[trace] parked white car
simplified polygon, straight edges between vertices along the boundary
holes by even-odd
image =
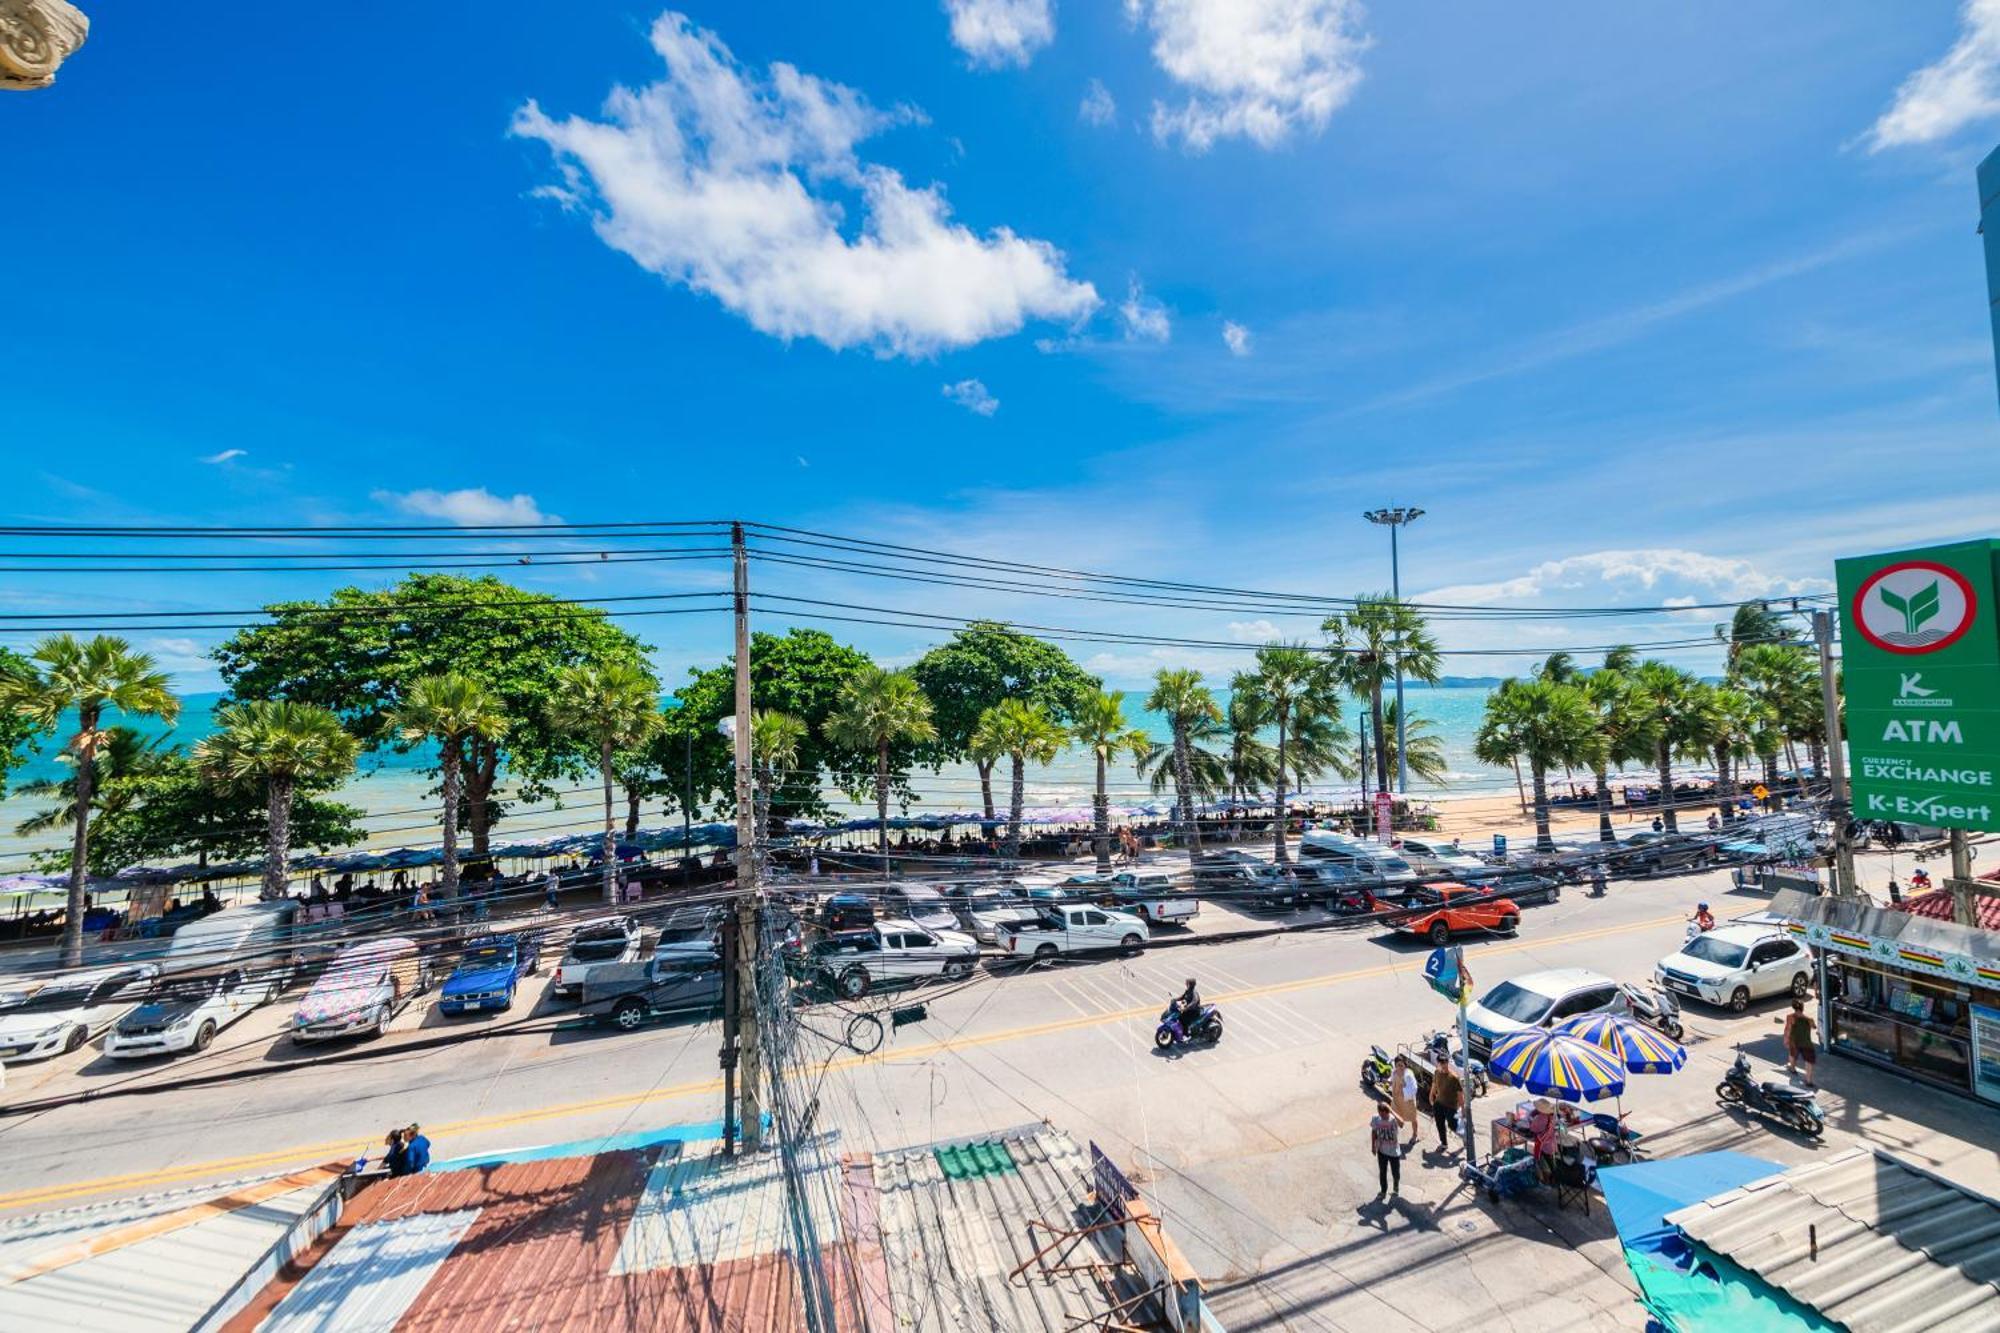
[[[1134,915],[1088,905],[1062,905],[1045,909],[1035,920],[1007,927],[1002,937],[1003,949],[1008,953],[1021,958],[1049,959],[1061,954],[1111,950],[1133,951],[1143,947],[1151,935],[1146,923]]]
[[[971,936],[958,931],[929,930],[913,921],[893,918],[879,921],[871,931],[845,934],[822,944],[815,957],[822,973],[837,992],[850,1000],[863,996],[873,987],[888,982],[913,981],[935,976],[958,977],[969,974],[978,963],[979,945]]]
[[[1579,967],[1534,972],[1500,982],[1467,1007],[1467,1041],[1475,1057],[1482,1060],[1489,1058],[1492,1046],[1503,1037],[1522,1030],[1552,1027],[1568,1017],[1599,1012],[1630,1014],[1630,1004],[1622,987],[1610,978]]]
[[[639,960],[641,952],[641,929],[633,917],[625,915],[585,923],[577,928],[558,966],[551,993],[561,997],[580,995],[583,982],[593,968],[608,963],[627,963]]]
[[[1024,894],[995,887],[978,887],[970,890],[964,894],[960,910],[960,921],[980,944],[998,947],[1003,926],[1034,920],[1040,915],[1038,909],[1029,903]]]
[[[1660,960],[1655,969],[1655,982],[1676,994],[1742,1012],[1752,1000],[1788,993],[1799,998],[1808,994],[1814,970],[1810,953],[1787,929],[1759,924],[1728,924],[1690,938],[1680,950]]]
[[[1454,846],[1451,841],[1427,836],[1404,836],[1397,844],[1395,850],[1419,873],[1428,876],[1445,875],[1458,882],[1474,883],[1497,874],[1496,868],[1479,857]]]
[[[150,990],[160,970],[156,964],[124,965],[68,975],[44,984],[0,993],[0,1062],[31,1060],[73,1051],[106,1030],[133,1008]]]
[[[283,988],[283,972],[252,973],[239,967],[220,974],[191,974],[167,978],[154,996],[117,1021],[105,1036],[104,1054],[117,1058],[135,1058],[207,1049],[219,1032],[272,999]]]
[[[958,923],[945,897],[937,887],[926,883],[889,883],[879,890],[878,909],[884,917],[913,921],[927,930],[953,930]]]

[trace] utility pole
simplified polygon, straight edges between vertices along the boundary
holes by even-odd
[[[1834,891],[1836,896],[1853,897],[1857,895],[1852,849],[1846,832],[1851,819],[1850,797],[1847,784],[1832,652],[1832,620],[1830,611],[1819,610],[1812,613],[1813,630],[1818,649],[1829,777],[1831,781],[1831,808],[1835,836]]]
[[[1367,511],[1363,516],[1369,521],[1390,528],[1392,548],[1392,595],[1400,611],[1399,528],[1421,517],[1425,511],[1412,507],[1397,507]],[[1402,661],[1402,646],[1400,636],[1396,648],[1395,674],[1397,769],[1397,788],[1399,794],[1408,795],[1408,772],[1406,756],[1406,715]]]
[[[734,746],[737,841],[735,856],[737,873],[736,920],[736,996],[741,1071],[737,1083],[742,1148],[755,1152],[761,1145],[762,1124],[759,983],[761,940],[757,848],[751,765],[752,713],[747,551],[741,522],[731,524],[734,584]]]
[[[736,1073],[739,1053],[740,1015],[738,921],[734,914],[724,916],[720,932],[720,958],[723,974],[723,1044],[719,1053],[724,1085],[723,1140],[725,1157],[734,1155],[737,1136],[736,1103]]]

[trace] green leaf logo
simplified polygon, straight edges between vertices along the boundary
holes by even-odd
[[[1900,597],[1886,586],[1880,587],[1879,594],[1882,601],[1903,617],[1905,634],[1914,636],[1923,623],[1938,614],[1940,602],[1939,584],[1935,581],[1907,598]]]

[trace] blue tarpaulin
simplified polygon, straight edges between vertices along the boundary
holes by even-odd
[[[1758,1179],[1781,1173],[1783,1165],[1745,1154],[1720,1151],[1600,1169],[1597,1176],[1619,1237],[1628,1248],[1655,1250],[1662,1239],[1675,1233],[1662,1222],[1665,1215]]]

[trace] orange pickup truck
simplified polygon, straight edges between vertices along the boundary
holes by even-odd
[[[1489,896],[1489,892],[1451,882],[1416,887],[1405,900],[1412,910],[1390,918],[1390,924],[1399,932],[1425,937],[1441,947],[1455,934],[1513,933],[1518,927],[1521,909],[1510,898]]]

